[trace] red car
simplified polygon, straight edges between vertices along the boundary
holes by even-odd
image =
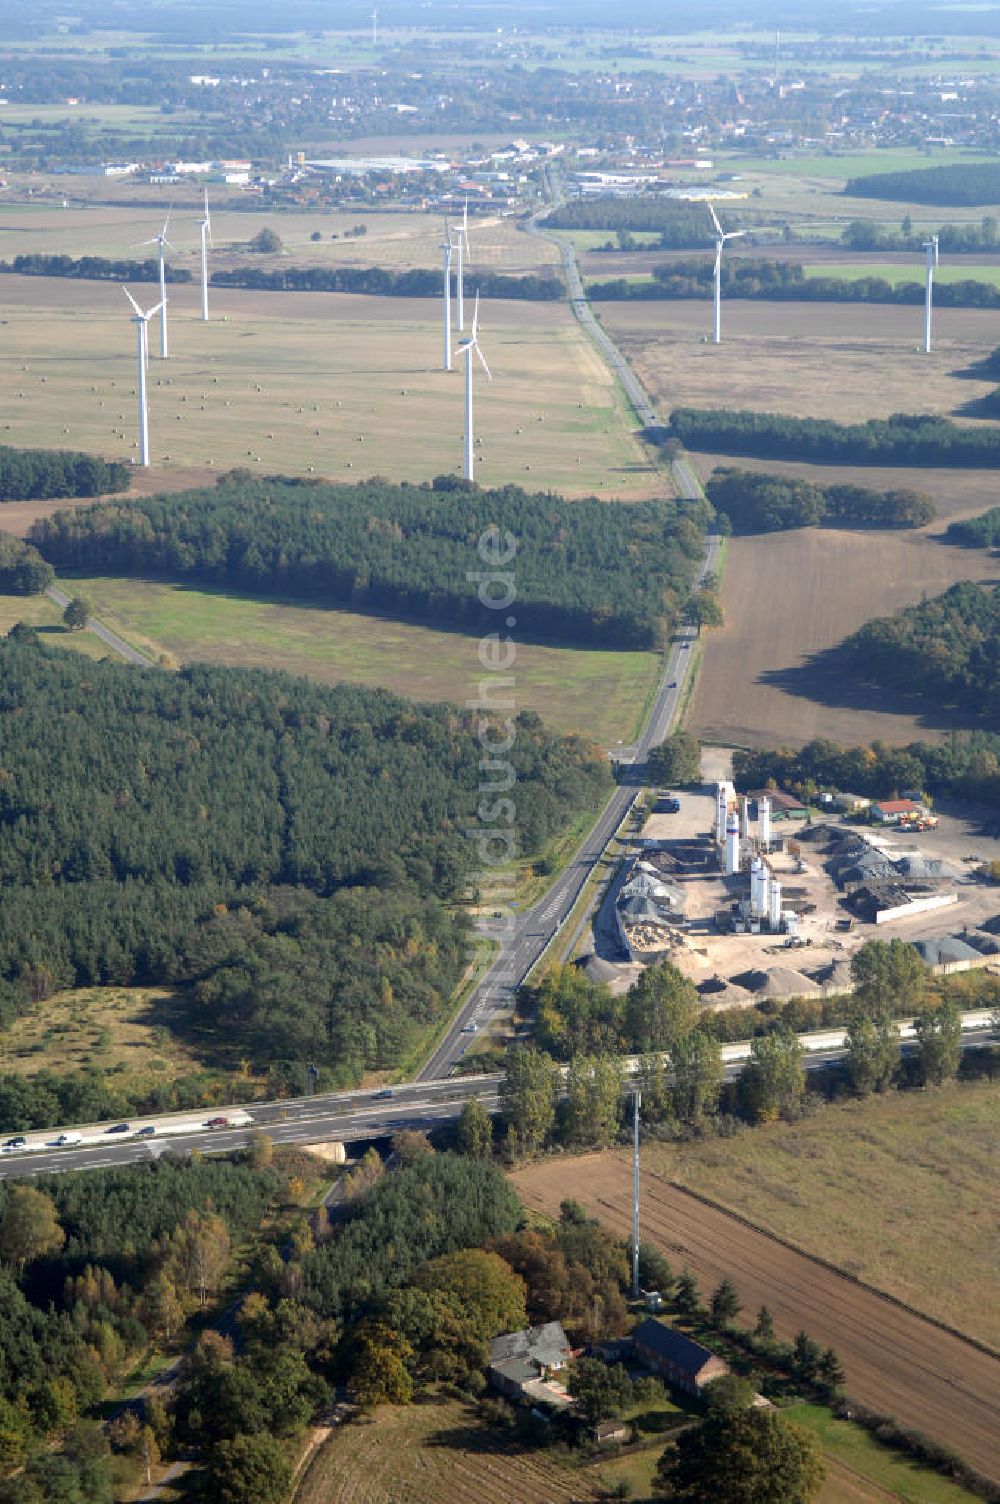
[[[209,1129],[228,1127],[229,1119],[223,1116],[216,1116],[206,1121],[205,1127]]]

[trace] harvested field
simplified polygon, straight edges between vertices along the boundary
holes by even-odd
[[[460,468],[464,425],[461,359],[450,374],[441,370],[440,306],[435,300],[310,293],[217,292],[209,325],[197,319],[197,288],[183,285],[171,291],[171,358],[157,360],[158,329],[152,329],[149,386],[152,482],[159,486],[174,472],[260,466],[260,473],[315,474],[337,481],[372,475],[421,481]],[[630,498],[663,494],[668,482],[639,438],[610,372],[565,305],[498,301],[483,306],[482,340],[494,377],[477,388],[477,476],[486,486],[517,482],[533,488]],[[0,439],[19,446],[51,445],[130,459],[136,446],[135,338],[122,292],[112,284],[7,276],[0,285],[6,316],[0,378],[10,395]]]
[[[854,667],[833,650],[864,622],[933,596],[959,580],[996,581],[1000,570],[988,551],[963,549],[937,542],[931,534],[942,531],[938,522],[929,531],[897,533],[815,529],[731,539],[722,587],[723,629],[706,633],[703,664],[687,720],[690,730],[728,745],[768,746],[800,745],[817,736],[852,745],[878,738],[897,744],[919,739],[940,740],[949,730],[968,722],[927,702],[856,683]]]
[[[498,1504],[583,1504],[601,1498],[596,1475],[561,1464],[545,1451],[520,1451],[516,1443],[486,1429],[476,1418],[473,1408],[451,1400],[437,1400],[401,1409],[382,1408],[372,1421],[355,1423],[335,1432],[307,1467],[295,1495],[295,1504],[460,1504],[492,1498]]]
[[[1000,1423],[1000,1361],[792,1250],[701,1202],[647,1169],[641,1185],[644,1236],[662,1250],[675,1266],[687,1264],[709,1291],[726,1275],[735,1283],[746,1313],[768,1304],[779,1336],[789,1339],[803,1327],[817,1340],[836,1349],[846,1370],[848,1390],[856,1399],[954,1447],[972,1466],[1000,1478],[1000,1455],[996,1440]],[[625,1237],[631,1230],[631,1157],[613,1152],[545,1161],[511,1174],[514,1189],[529,1208],[554,1216],[563,1198],[573,1196],[612,1230]]]
[[[995,384],[955,374],[971,367],[1000,342],[1000,310],[939,308],[935,315],[935,348],[928,357],[919,348],[923,334],[923,308],[876,305],[727,301],[723,309],[723,343],[717,347],[706,342],[712,324],[710,300],[595,304],[605,328],[619,343],[664,414],[672,405],[745,408],[850,422],[902,412],[951,413],[991,390]]]

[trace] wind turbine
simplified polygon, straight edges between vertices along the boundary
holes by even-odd
[[[713,204],[709,201],[708,206],[716,234],[716,252],[714,268],[714,304],[713,343],[721,344],[721,271],[724,246],[729,240],[742,237],[746,231],[723,232]]]
[[[207,187],[204,192],[204,217],[198,222],[200,231],[201,247],[201,321],[208,321],[209,317],[208,308],[208,268],[207,247],[212,244],[211,225],[207,193]]]
[[[474,479],[473,391],[473,353],[477,355],[486,373],[488,380],[492,380],[491,373],[478,341],[478,325],[479,295],[477,291],[471,333],[470,337],[459,346],[459,353],[465,354],[465,423],[464,478],[470,482]]]
[[[463,221],[457,232],[455,247],[457,254],[457,273],[456,277],[457,295],[457,323],[459,331],[464,331],[464,275],[463,254],[470,257],[470,249],[468,235],[468,200],[466,196],[463,214]]]
[[[139,439],[139,465],[149,467],[149,446],[147,392],[148,324],[163,305],[159,303],[144,313],[128,289],[123,284],[123,290],[134,311],[131,321],[137,327],[137,383]]]
[[[924,245],[926,256],[925,332],[924,349],[925,353],[930,353],[932,346],[932,324],[934,271],[939,263],[939,237],[935,234]]]
[[[449,225],[445,220],[445,240],[440,247],[444,254],[444,370],[448,372],[452,370],[451,309],[451,272],[453,245]]]
[[[377,47],[377,9],[373,8],[371,15],[372,31],[372,45]]]
[[[156,245],[158,249],[158,257],[161,313],[160,322],[160,358],[168,359],[167,296],[166,289],[164,252],[166,247],[175,248],[167,238],[167,231],[169,223],[170,213],[169,209],[162,230],[148,241],[139,244],[144,245]]]

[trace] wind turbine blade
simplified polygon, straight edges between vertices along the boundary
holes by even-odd
[[[488,364],[478,342],[474,342],[473,346],[487,376],[488,380],[492,381],[492,375]]]
[[[172,207],[168,209],[161,233],[161,237],[164,241],[166,240],[167,232],[172,211]]]
[[[735,238],[743,238],[748,232],[744,230],[740,230],[738,231],[730,232],[723,234],[723,240],[728,241]]]
[[[162,299],[144,315],[145,320],[150,320],[157,314],[164,305]]]
[[[127,287],[122,284],[122,289],[128,299],[134,310],[136,315],[143,317],[142,311],[135,299]]]
[[[471,340],[474,344],[477,340],[479,305],[479,301],[480,295],[477,289],[475,301],[472,328]]]
[[[717,234],[721,236],[723,232],[713,203],[708,202],[707,205]]]

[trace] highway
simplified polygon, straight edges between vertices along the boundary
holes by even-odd
[[[28,1149],[0,1157],[0,1178],[104,1168],[151,1161],[165,1152],[225,1153],[244,1147],[255,1128],[265,1131],[274,1142],[303,1144],[336,1140],[354,1144],[389,1135],[402,1128],[430,1129],[458,1117],[466,1101],[474,1097],[490,1110],[497,1109],[502,1076],[498,1073],[403,1084],[393,1089],[359,1090],[249,1106],[254,1126],[231,1129],[206,1130],[203,1119],[189,1113],[134,1120],[132,1130],[153,1122],[158,1130],[153,1139],[139,1140],[107,1134],[108,1123],[73,1129],[55,1129],[27,1135]],[[807,1070],[819,1070],[844,1056],[844,1031],[835,1029],[800,1035]],[[963,1048],[981,1048],[994,1040],[989,1011],[976,1010],[963,1014]],[[724,1045],[721,1051],[727,1080],[736,1077],[751,1053],[750,1040]],[[84,1142],[74,1147],[49,1147],[62,1132],[79,1132]],[[913,1020],[902,1020],[899,1028],[904,1051],[912,1048]],[[244,1110],[240,1108],[211,1108],[212,1116]],[[636,1058],[623,1062],[628,1070],[636,1068]]]
[[[532,909],[479,929],[500,944],[500,954],[469,996],[414,1079],[427,1082],[447,1075],[493,1017],[511,1008],[513,996],[552,943],[573,910],[590,875],[638,797],[639,786],[627,785],[618,787],[566,867]],[[639,742],[616,750],[614,755],[622,762],[643,764],[650,748],[663,740],[670,730],[685,695],[698,629],[686,624],[678,630],[664,658],[660,685]],[[552,206],[547,203],[529,222],[530,232],[559,245],[574,313],[620,381],[644,428],[660,426],[648,397],[628,363],[595,318],[585,296],[572,246],[538,228],[535,220]],[[698,500],[703,496],[699,479],[686,459],[679,457],[672,465],[673,484],[680,499]],[[721,540],[713,535],[708,538],[705,560],[697,581],[699,585],[717,572]]]

